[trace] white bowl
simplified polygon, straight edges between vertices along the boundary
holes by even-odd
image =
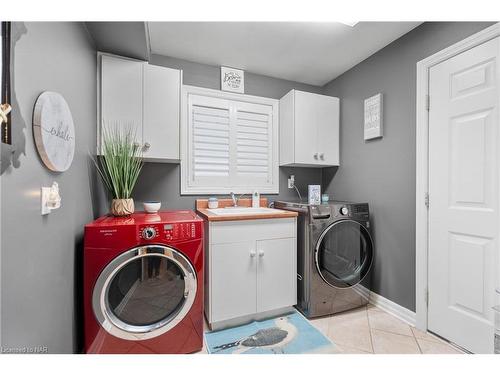
[[[147,202],[143,202],[144,210],[148,213],[157,213],[161,206],[161,202],[155,201],[151,201]]]

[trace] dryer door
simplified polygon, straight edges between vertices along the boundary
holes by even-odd
[[[355,220],[342,220],[333,223],[325,229],[318,240],[315,250],[315,257],[316,267],[320,275],[326,283],[332,286],[340,288],[348,288],[360,283],[369,272],[373,258],[373,245],[371,237],[367,229]]]
[[[156,337],[166,332],[175,326],[186,316],[194,302],[197,286],[196,274],[194,268],[186,257],[178,251],[169,247],[158,245],[151,245],[134,248],[123,253],[109,263],[101,273],[95,285],[93,292],[93,309],[96,317],[103,328],[111,334],[117,337],[129,340],[142,340]]]

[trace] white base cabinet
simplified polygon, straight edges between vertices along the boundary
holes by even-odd
[[[206,222],[206,247],[205,314],[212,330],[247,322],[266,314],[271,315],[292,308],[296,303],[296,218],[291,218],[271,219],[240,221]],[[226,232],[231,232],[233,236],[224,236]]]

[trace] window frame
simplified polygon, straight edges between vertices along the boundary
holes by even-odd
[[[183,85],[182,89],[181,108],[181,121],[180,144],[181,164],[180,162],[181,174],[181,195],[223,195],[232,192],[239,194],[250,193],[255,190],[265,194],[279,194],[279,100],[265,97],[254,96],[250,95],[225,92],[218,90],[203,88],[187,85]],[[189,95],[204,96],[223,100],[243,102],[253,104],[267,105],[271,107],[272,118],[271,125],[272,129],[270,134],[272,138],[270,144],[272,159],[269,165],[271,169],[271,183],[266,185],[244,186],[219,186],[213,185],[201,186],[189,185],[190,169],[189,169],[192,164],[192,156],[189,134],[190,129],[189,118]]]

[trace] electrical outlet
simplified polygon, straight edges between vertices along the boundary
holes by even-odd
[[[295,185],[295,180],[294,175],[290,175],[288,179],[288,187],[289,189],[293,189]]]

